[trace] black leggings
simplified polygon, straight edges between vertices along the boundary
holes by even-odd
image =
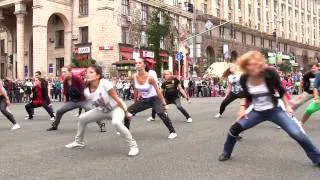
[[[166,99],[168,105],[171,104],[175,104],[177,108],[186,118],[187,119],[191,117],[187,111],[182,107],[181,103],[180,98],[175,98],[177,99],[171,100]],[[152,111],[151,116],[154,120],[156,116],[156,112],[153,108]]]
[[[219,114],[221,114],[222,115],[225,110],[225,109],[230,103],[239,98],[243,98],[244,96],[245,95],[241,92],[236,94],[232,92],[230,92],[228,96],[226,96],[222,103],[221,102]]]
[[[16,124],[16,122],[12,113],[7,110],[7,105],[6,100],[4,96],[0,96],[0,109],[2,114],[8,119],[9,119],[12,124]]]
[[[174,133],[175,131],[175,130],[169,117],[162,104],[160,99],[156,96],[153,97],[144,99],[138,101],[133,104],[128,108],[128,112],[132,113],[133,115],[137,114],[137,113],[151,108],[155,110],[157,114],[162,120],[165,125],[168,129],[170,133]],[[127,118],[125,118],[125,126],[129,129],[131,120]]]

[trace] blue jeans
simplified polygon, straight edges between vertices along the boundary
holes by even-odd
[[[255,126],[264,121],[268,120],[278,125],[285,131],[295,140],[299,143],[313,163],[316,164],[320,163],[320,154],[319,150],[315,147],[307,135],[300,129],[299,125],[288,116],[288,114],[279,107],[259,112],[253,110],[247,115],[248,119],[244,118],[237,122],[241,127],[237,129],[240,131],[236,131],[230,128],[230,133],[228,134],[227,139],[224,145],[224,152],[227,156],[231,156],[234,147],[236,143],[236,138],[240,132],[251,128]],[[237,134],[232,134],[232,132],[237,132]]]

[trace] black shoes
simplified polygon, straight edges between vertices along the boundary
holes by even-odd
[[[219,161],[223,161],[221,162],[226,161],[230,159],[230,156],[229,156],[224,153],[222,153],[219,157]]]
[[[53,131],[58,130],[58,128],[53,126],[48,129],[46,130],[49,131]]]
[[[106,130],[105,123],[101,123],[100,126],[100,131],[102,132],[106,132]]]

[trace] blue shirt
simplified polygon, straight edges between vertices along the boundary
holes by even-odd
[[[320,91],[320,73],[317,73],[315,77],[314,85],[314,89],[317,89],[319,93]]]

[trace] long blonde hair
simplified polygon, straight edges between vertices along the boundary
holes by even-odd
[[[246,74],[248,73],[246,67],[247,66],[249,61],[252,60],[253,60],[258,63],[261,69],[263,69],[266,65],[266,60],[264,56],[259,52],[257,51],[248,51],[248,52],[242,55],[237,59],[237,63],[239,66],[241,71]]]

